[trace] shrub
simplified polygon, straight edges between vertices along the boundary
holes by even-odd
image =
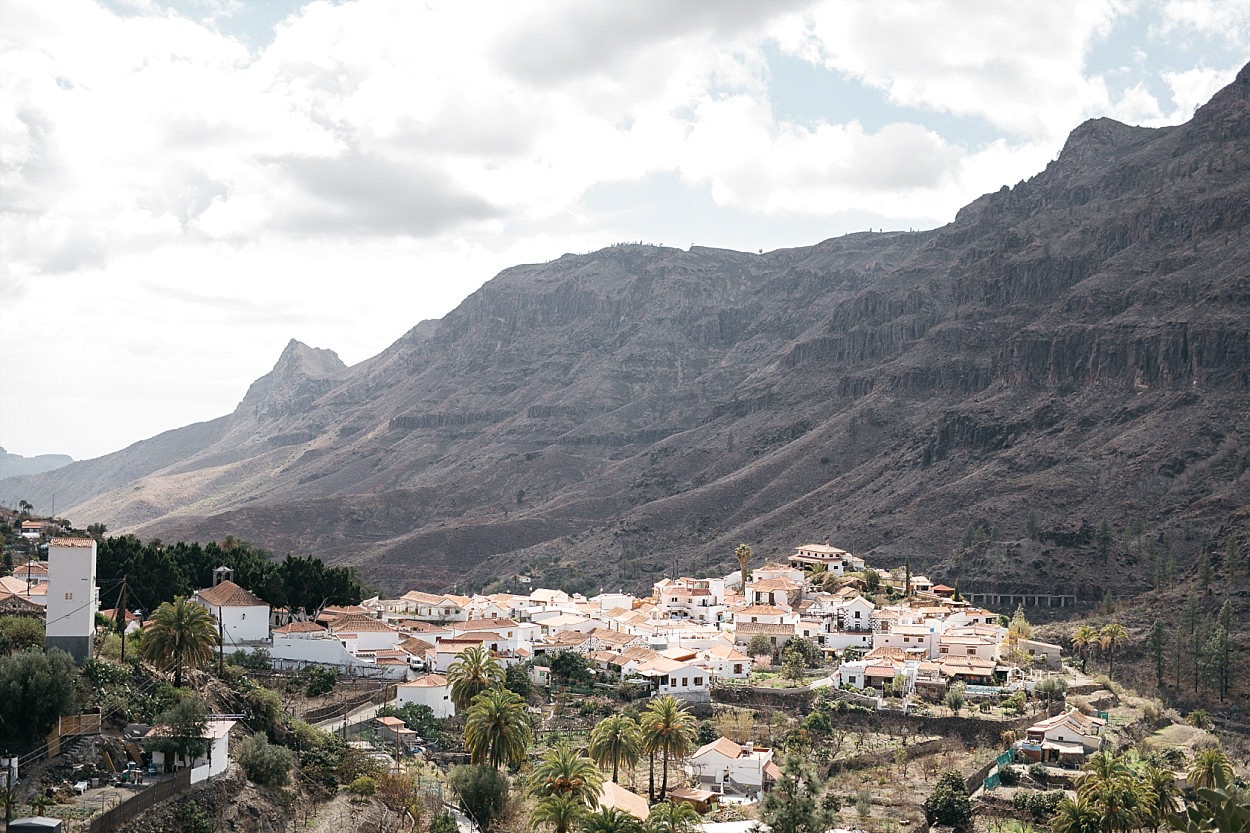
[[[1014,786],[1019,783],[1020,778],[1018,772],[1013,768],[1009,766],[999,769],[999,780],[1002,785],[1008,787]]]
[[[334,670],[318,666],[309,666],[304,672],[307,680],[304,694],[308,697],[315,697],[331,692],[336,684],[339,677]]]
[[[45,653],[41,651],[27,651],[0,658],[0,740],[23,745],[46,736],[60,715],[69,711],[77,681],[77,671],[73,661],[67,653],[54,649]]]
[[[459,833],[459,829],[455,819],[450,812],[443,812],[431,819],[429,826],[428,833]]]
[[[1017,792],[1012,799],[1012,806],[1017,810],[1028,813],[1037,821],[1053,816],[1060,802],[1066,796],[1062,789],[1044,792]]]
[[[475,821],[481,830],[488,830],[493,820],[502,814],[507,805],[509,786],[506,777],[492,767],[483,765],[461,765],[453,768],[448,775],[448,782],[459,796],[462,809]]]
[[[1049,775],[1048,768],[1043,764],[1039,762],[1030,765],[1027,771],[1029,776],[1035,781],[1044,785],[1048,783]]]
[[[242,651],[231,654],[229,658],[229,663],[250,670],[268,670],[272,668],[272,663],[269,651],[261,647],[253,651]]]
[[[1189,712],[1185,719],[1185,723],[1190,726],[1202,729],[1208,729],[1212,726],[1212,722],[1207,712],[1203,709],[1199,708]]]
[[[939,825],[965,829],[969,826],[972,816],[972,806],[966,790],[963,777],[954,770],[943,773],[933,791],[924,802],[923,807],[927,822],[931,825]]]
[[[377,784],[376,780],[368,776],[362,775],[353,780],[347,787],[347,791],[353,794],[363,796],[373,796],[377,791]]]
[[[283,747],[270,744],[264,734],[258,733],[245,740],[241,745],[238,757],[239,762],[249,780],[262,786],[275,787],[283,787],[288,784],[290,771],[294,765],[295,759],[291,751]]]
[[[179,806],[175,814],[175,818],[178,823],[178,829],[184,833],[212,833],[214,826],[212,821],[195,800],[189,800]]]

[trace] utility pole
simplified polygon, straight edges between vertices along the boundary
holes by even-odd
[[[219,661],[218,674],[220,678],[224,675],[224,634],[223,609],[219,604],[217,614],[219,629]]]
[[[125,664],[125,643],[127,623],[126,620],[126,580],[123,575],[118,608],[115,612],[117,614],[121,641],[121,662]]]

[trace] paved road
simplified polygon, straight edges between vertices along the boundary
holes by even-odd
[[[375,704],[367,704],[348,713],[346,721],[350,726],[370,720],[377,715],[380,706]],[[333,731],[341,728],[344,724],[344,716],[339,716],[318,722],[312,725],[326,731]]]

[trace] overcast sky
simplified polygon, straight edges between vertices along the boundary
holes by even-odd
[[[1250,0],[972,2],[657,0],[262,2],[258,0],[0,0],[0,445],[18,454],[102,455],[150,435],[232,411],[251,381],[268,371],[290,338],[336,351],[349,365],[374,355],[422,319],[441,316],[502,268],[627,241],[758,250],[814,243],[852,230],[934,228],[977,195],[1030,177],[1056,155],[1071,128],[1098,115],[1147,126],[1181,123],[1250,58]]]

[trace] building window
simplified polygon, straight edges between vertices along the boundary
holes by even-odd
[[[970,647],[968,648],[967,649],[967,655],[971,656],[976,654],[976,652],[975,648]]]
[[[73,593],[71,592],[66,592],[64,595],[65,600],[70,601],[74,600],[73,599]]]
[[[694,677],[694,686],[702,686],[703,682],[703,677]]]

